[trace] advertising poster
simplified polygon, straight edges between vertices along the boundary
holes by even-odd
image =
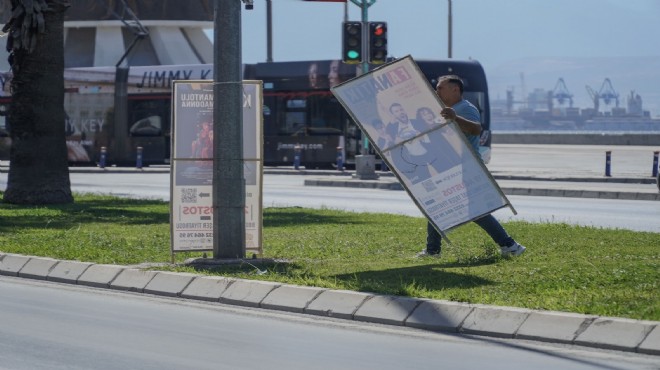
[[[171,189],[171,243],[173,252],[186,251],[202,251],[213,250],[213,105],[213,81],[175,81],[173,85],[172,154]],[[246,254],[262,254],[262,175],[263,171],[262,94],[262,86],[260,81],[243,81],[243,157],[246,198],[245,202]]]
[[[475,153],[455,122],[446,120],[439,115],[443,105],[411,57],[407,56],[346,82],[331,89],[362,130],[380,155],[387,163],[416,204],[441,233],[503,207],[511,205],[484,165]]]

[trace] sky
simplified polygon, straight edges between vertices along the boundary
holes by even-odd
[[[569,89],[585,103],[590,102],[584,87],[589,84],[597,88],[609,74],[619,76],[615,82],[621,89],[621,96],[635,89],[643,91],[654,116],[660,116],[660,82],[660,73],[625,84],[626,75],[621,73],[621,69],[630,69],[631,63],[621,63],[622,58],[653,62],[652,71],[660,64],[660,0],[452,0],[453,38],[453,59],[476,59],[482,64],[491,80],[491,95],[504,95],[508,85],[520,80],[519,73],[524,72],[526,60],[536,62],[538,58],[585,58],[580,70],[588,72],[590,60],[598,60],[598,72],[584,81],[575,77],[567,82]],[[345,16],[344,3],[294,0],[272,0],[273,28],[273,61],[336,59],[341,57],[341,24]],[[416,59],[443,59],[448,57],[448,0],[354,0],[374,3],[368,9],[368,20],[388,22],[389,55],[393,57],[411,56]],[[266,0],[254,0],[254,10],[242,10],[242,58],[244,63],[265,62],[267,57]],[[534,76],[541,76],[542,68],[556,68],[561,61],[527,68],[529,89],[539,84],[551,90],[561,73],[552,71],[545,77],[534,80]],[[348,0],[348,19],[352,21],[361,20],[361,8]],[[609,58],[619,60],[608,69]],[[503,71],[509,71],[506,75],[496,76]],[[581,76],[580,71],[571,76]]]
[[[660,56],[660,0],[453,0],[453,57],[459,59],[476,59],[486,66],[493,67],[511,60],[526,57],[563,57]],[[341,23],[344,18],[344,3],[290,0],[272,0],[273,16],[273,57],[275,61],[326,59],[338,59],[341,51]],[[409,54],[418,59],[446,58],[448,50],[448,0],[376,0],[368,9],[369,20],[388,22],[389,53],[396,58]],[[266,61],[266,0],[254,0],[254,10],[242,10],[242,24],[243,62],[250,63]],[[349,20],[361,20],[361,8],[349,1]],[[356,0],[368,2],[373,0]]]

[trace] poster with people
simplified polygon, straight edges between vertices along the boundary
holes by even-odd
[[[506,206],[512,206],[470,145],[455,122],[445,120],[439,113],[445,107],[412,58],[408,56],[383,66],[330,89],[366,135],[379,154],[383,158],[422,212],[442,233]]]
[[[174,81],[173,86],[173,98],[171,196],[171,238],[172,252],[213,250],[213,161],[214,157],[213,142],[213,81]],[[262,175],[263,171],[262,96],[262,81],[243,81],[243,160],[246,198],[245,203],[245,231],[246,253],[251,254],[262,254]]]

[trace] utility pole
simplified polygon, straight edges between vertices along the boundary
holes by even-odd
[[[452,57],[452,42],[453,36],[452,34],[453,30],[453,26],[452,21],[453,23],[452,14],[452,0],[448,0],[448,58],[451,59]]]
[[[272,51],[272,31],[273,33],[272,24],[272,0],[266,0],[267,26],[267,62],[273,62]]]
[[[213,124],[214,132],[213,145],[214,149],[213,170],[213,259],[236,259],[245,258],[245,186],[243,164],[242,111],[241,36],[241,2],[237,0],[214,0],[214,88]]]
[[[376,0],[352,0],[350,1],[361,8],[362,36],[362,56],[361,69],[358,74],[359,75],[365,74],[369,72],[369,64],[368,60],[369,46],[369,34],[368,9],[371,5],[375,4]],[[379,177],[375,172],[375,156],[368,153],[369,143],[367,136],[363,134],[361,149],[360,151],[361,155],[356,155],[356,172],[355,176],[360,179],[374,179]]]

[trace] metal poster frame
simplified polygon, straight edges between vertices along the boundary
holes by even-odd
[[[445,240],[447,231],[491,213],[501,208],[509,207],[515,215],[515,210],[455,121],[446,121],[439,113],[445,107],[411,56],[406,56],[331,88],[332,93],[337,98],[370,141],[376,151],[387,164],[419,209],[436,228]],[[406,112],[418,112],[412,120]]]
[[[176,252],[213,251],[213,145],[213,80],[179,80],[172,83],[172,126],[170,192],[170,242],[172,257]],[[246,254],[263,255],[263,127],[263,88],[262,81],[252,81],[244,80],[243,85],[243,154],[246,201],[245,232]]]

